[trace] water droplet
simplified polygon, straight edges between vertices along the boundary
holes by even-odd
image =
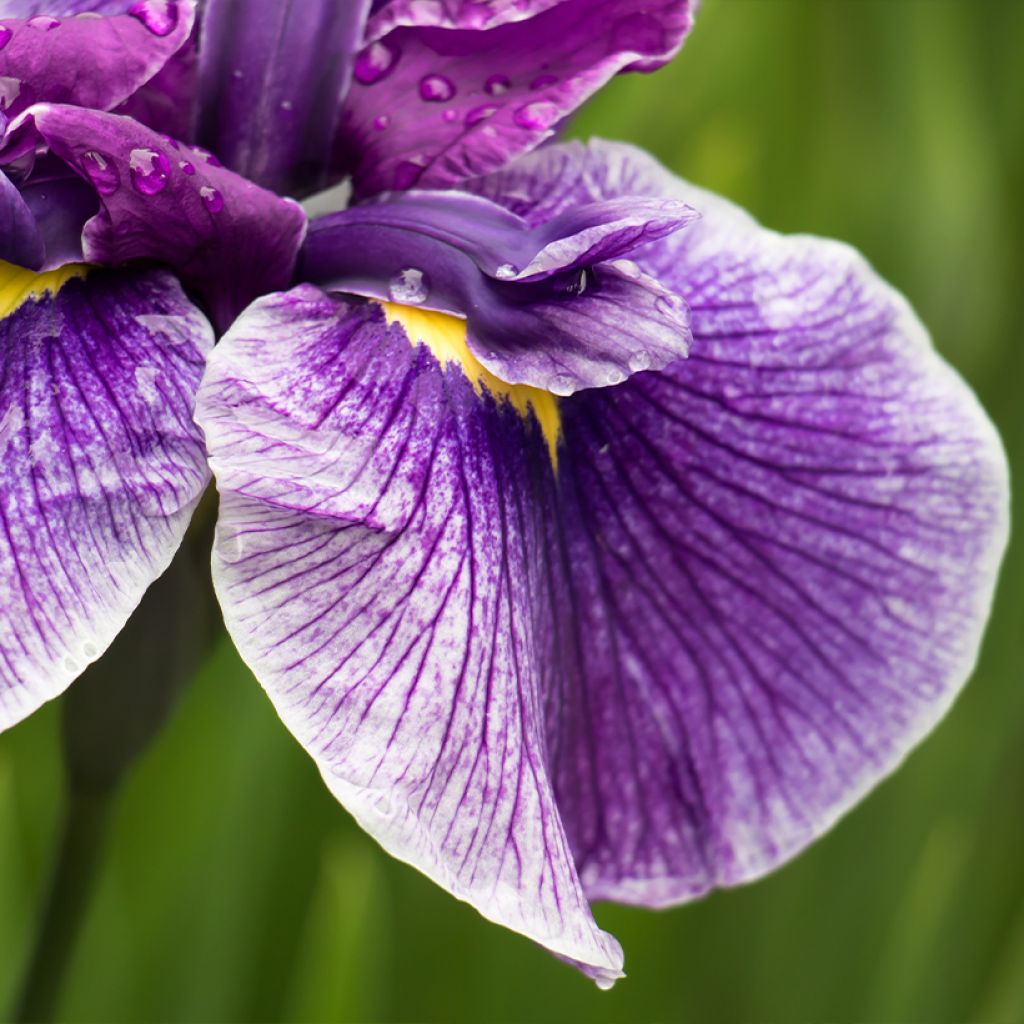
[[[623,371],[616,367],[609,369],[606,375],[606,381],[608,385],[616,385],[621,383],[626,379],[626,375]]]
[[[190,162],[186,160],[179,163],[179,167],[186,176],[193,176],[196,172],[194,165]]]
[[[400,56],[400,50],[395,44],[385,40],[380,40],[372,43],[358,54],[355,61],[353,72],[355,79],[363,85],[372,85],[387,77],[393,70]]]
[[[240,81],[244,76],[244,72],[239,68],[235,68],[231,73],[233,80]]]
[[[456,88],[453,82],[445,76],[437,74],[430,74],[423,77],[419,84],[419,95],[426,102],[447,102],[455,96]]]
[[[217,189],[210,186],[202,186],[199,190],[200,197],[209,212],[214,213],[220,212],[224,207],[224,199],[221,193]]]
[[[565,294],[573,296],[580,296],[586,291],[590,283],[590,274],[586,268],[578,268],[576,271],[572,272],[568,278],[562,286],[562,290]]]
[[[496,74],[489,77],[484,84],[484,89],[487,94],[493,96],[498,96],[503,94],[511,87],[511,83],[508,77],[502,74]]]
[[[548,390],[555,395],[564,397],[572,394],[576,388],[576,383],[574,378],[566,374],[559,374],[554,377],[550,383]]]
[[[494,275],[501,280],[509,280],[515,277],[519,272],[518,268],[508,262],[498,267]]]
[[[98,650],[95,644],[90,642],[86,642],[83,647],[83,652],[86,658],[91,659],[95,659],[98,654]]]
[[[294,104],[292,100],[286,99],[281,101],[280,105],[280,109],[285,111],[289,111],[293,110]]]
[[[645,351],[639,351],[630,355],[628,362],[630,370],[635,373],[644,371],[650,368],[652,361],[650,354]]]
[[[496,105],[484,104],[473,108],[467,112],[464,123],[468,126],[473,126],[493,116],[499,109]]]
[[[657,17],[644,13],[634,13],[623,17],[614,23],[611,31],[609,51],[615,53],[630,51],[642,54],[663,54],[667,47],[667,39],[663,25]]]
[[[390,116],[383,114],[374,118],[373,123],[374,130],[381,131],[386,130],[390,123]]]
[[[451,123],[457,120],[459,116],[459,111],[454,108],[447,108],[442,115],[442,119],[446,122]]]
[[[58,18],[46,15],[39,15],[28,19],[26,23],[29,26],[40,31],[51,31],[59,27],[62,22]]]
[[[655,298],[654,306],[656,311],[660,314],[666,316],[671,316],[676,315],[678,311],[675,304],[667,297],[663,296],[659,296]]]
[[[170,34],[177,26],[179,19],[178,5],[176,0],[140,0],[129,9],[128,13],[142,22],[149,31],[158,36],[164,37]]]
[[[67,672],[72,673],[77,673],[79,669],[75,660],[68,655],[64,660],[64,667]]]
[[[213,167],[222,167],[223,165],[219,159],[211,152],[199,146],[193,146],[193,151],[204,159],[207,164]]]
[[[530,84],[530,89],[536,91],[547,88],[552,85],[557,84],[560,80],[559,76],[551,74],[542,74],[534,79]]]
[[[396,167],[394,177],[394,188],[398,190],[405,190],[411,188],[418,180],[425,169],[423,164],[403,159]]]
[[[531,130],[544,130],[550,127],[561,115],[561,110],[556,104],[546,101],[536,101],[524,105],[516,110],[513,117],[516,124],[520,127]]]
[[[136,190],[144,195],[150,196],[158,194],[166,188],[171,168],[167,157],[157,149],[139,148],[131,151],[129,155],[129,168],[131,181]]]
[[[90,150],[83,154],[80,162],[82,171],[99,194],[103,196],[109,196],[116,192],[120,185],[120,177],[112,158],[96,150]]]
[[[19,79],[12,77],[0,76],[0,111],[9,109],[14,104],[21,92],[21,83]]]
[[[389,295],[393,302],[410,305],[421,305],[429,295],[429,280],[426,274],[418,268],[403,268],[389,282]]]
[[[2,50],[10,41],[13,36],[13,31],[8,27],[0,24],[0,50]]]

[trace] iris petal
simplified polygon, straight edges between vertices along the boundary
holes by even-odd
[[[475,388],[456,365],[441,366],[431,351],[407,337],[398,322],[389,328],[377,303],[351,305],[306,288],[252,305],[218,346],[203,385],[198,408],[222,497],[213,575],[230,632],[292,731],[312,755],[333,793],[391,853],[413,864],[489,918],[526,934],[609,984],[621,971],[618,943],[597,929],[580,888],[547,777],[536,629],[528,599],[535,563],[529,552],[537,530],[524,490],[535,475],[553,476],[541,426],[528,414]]]
[[[208,0],[204,8],[201,55],[199,139],[238,173],[278,193],[304,194],[326,186],[331,147],[341,103],[351,79],[353,57],[361,41],[369,0]]]
[[[167,263],[206,298],[217,326],[224,328],[254,296],[288,285],[305,228],[305,215],[296,202],[273,195],[221,166],[213,157],[164,137],[126,117],[56,105],[39,105],[26,112],[56,154],[96,188],[102,210],[84,226],[85,259],[110,265],[144,258]]]
[[[559,802],[587,891],[592,897],[659,905],[757,877],[798,852],[897,765],[946,710],[973,667],[1006,540],[1008,475],[999,439],[968,388],[938,357],[906,303],[845,245],[766,231],[731,204],[677,180],[635,149],[599,145],[556,147],[479,186],[524,216],[549,217],[560,210],[622,191],[677,196],[703,211],[698,223],[635,254],[644,269],[679,291],[691,308],[693,338],[690,359],[605,392],[587,392],[562,403],[561,512],[547,542],[573,569],[554,589],[551,610],[577,609],[561,626],[560,669],[549,707],[552,767]],[[536,198],[533,212],[520,203],[527,190]]]
[[[0,451],[3,465],[0,506],[0,729],[11,725],[60,692],[111,643],[151,583],[167,567],[209,477],[200,435],[192,420],[195,390],[212,337],[209,326],[167,274],[68,270],[41,276],[0,264]]]
[[[562,121],[616,73],[629,68],[649,69],[669,59],[679,48],[692,23],[693,4],[676,0],[564,0],[556,4],[498,5],[450,4],[386,4],[371,20],[367,46],[356,60],[354,81],[344,107],[336,157],[339,168],[352,172],[357,195],[411,187],[442,188],[494,169],[552,136]]]

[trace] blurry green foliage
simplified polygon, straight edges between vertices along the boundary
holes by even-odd
[[[378,850],[337,807],[236,656],[224,645],[193,686],[167,732],[134,773],[120,801],[110,853],[61,1005],[67,1021],[702,1021],[983,1021],[1009,1024],[1024,1020],[1024,561],[1019,543],[1006,563],[994,618],[976,676],[950,717],[902,770],[806,855],[762,883],[664,913],[599,907],[599,920],[624,942],[629,977],[606,995],[521,938],[501,931]],[[619,79],[578,118],[574,133],[628,139],[651,150],[680,174],[733,198],[773,228],[839,237],[859,247],[914,302],[942,351],[974,385],[1005,436],[1017,480],[1024,479],[1024,4],[1003,0],[708,0],[680,60],[657,75]],[[0,1005],[9,1001],[47,868],[60,799],[55,706],[0,738]]]

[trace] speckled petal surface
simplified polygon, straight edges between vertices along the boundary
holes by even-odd
[[[0,453],[0,729],[12,725],[64,690],[88,663],[100,656],[122,627],[149,585],[168,566],[209,477],[201,438],[192,418],[195,390],[213,337],[208,324],[165,272],[89,272],[84,278],[64,273],[38,276],[0,263]]]

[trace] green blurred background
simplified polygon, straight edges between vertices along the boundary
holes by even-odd
[[[119,801],[108,855],[61,1002],[61,1018],[71,1021],[582,1021],[951,1021],[1024,1021],[1024,557],[1020,543],[1010,551],[978,672],[952,714],[899,773],[799,860],[766,881],[664,913],[599,906],[598,920],[623,941],[629,978],[604,994],[526,941],[496,928],[378,850],[331,800],[310,762],[282,728],[259,688],[225,643],[190,688],[168,729],[131,775]],[[1024,4],[1010,0],[707,0],[695,31],[674,67],[613,83],[577,121],[575,134],[625,138],[648,148],[682,175],[735,199],[771,227],[838,237],[857,245],[908,296],[933,330],[937,346],[977,389],[1006,440],[1017,479],[1024,478]],[[57,707],[52,705],[0,739],[0,1006],[9,1004],[46,877],[61,805]]]

